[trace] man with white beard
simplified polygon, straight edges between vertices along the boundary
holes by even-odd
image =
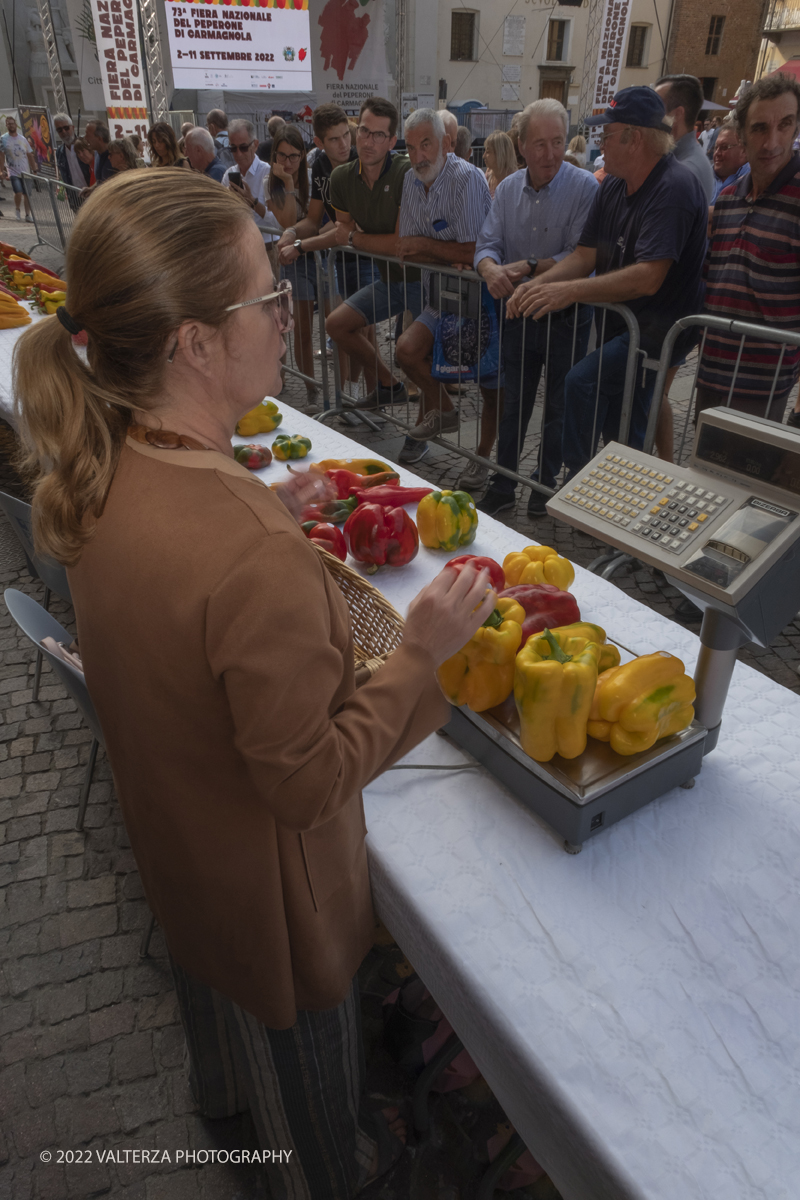
[[[411,167],[404,178],[399,221],[398,255],[404,258],[450,266],[471,267],[477,238],[491,205],[491,198],[485,177],[449,151],[451,147],[440,113],[431,109],[416,109],[405,121],[405,140]],[[419,422],[409,435],[415,442],[424,442],[429,438],[458,428],[458,416],[444,387],[431,377],[431,357],[440,312],[429,304],[422,313],[401,336],[396,347],[397,362],[421,391]],[[430,295],[431,275],[435,280],[436,274],[426,272],[423,282],[427,299]],[[482,388],[485,400],[497,398],[496,389]]]

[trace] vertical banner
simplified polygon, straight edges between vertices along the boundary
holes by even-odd
[[[78,69],[84,113],[102,109],[106,106],[99,60],[96,34],[91,0],[65,0],[73,39],[72,47]]]
[[[54,179],[58,178],[52,134],[52,123],[48,109],[43,107],[21,106],[19,110],[20,122],[20,131],[33,147],[38,173]]]
[[[148,118],[136,0],[91,0],[103,88],[111,138],[116,139],[132,133],[146,136]]]
[[[338,103],[349,115],[357,115],[363,100],[375,95],[388,97],[389,79],[386,54],[383,0],[310,0],[309,6],[313,89],[318,103]]]
[[[618,88],[619,73],[631,18],[631,0],[605,0],[601,26],[596,78],[592,96],[592,115],[598,115],[604,112]],[[589,146],[598,146],[600,127],[591,126],[588,139]]]

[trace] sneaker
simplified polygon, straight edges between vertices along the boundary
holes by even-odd
[[[516,494],[489,489],[483,498],[475,504],[478,511],[490,516],[494,516],[503,511],[514,509],[516,502]]]
[[[21,221],[22,219],[22,215],[20,209],[16,209],[15,212],[16,219],[17,221]]]
[[[788,415],[786,423],[789,426],[796,427],[800,427],[800,411],[793,411]]]
[[[26,214],[25,218],[25,222],[28,223],[33,223],[33,219],[31,215],[30,214]]]
[[[546,505],[547,501],[547,497],[535,490],[531,490],[527,505],[527,515],[531,518],[539,518],[547,515]]]
[[[410,465],[419,461],[429,452],[429,446],[427,442],[414,440],[407,436],[398,457],[398,462],[405,465]]]
[[[469,461],[465,469],[457,479],[454,490],[461,490],[466,491],[471,494],[485,486],[489,473],[487,468],[474,461]]]
[[[423,416],[418,424],[410,431],[409,435],[413,440],[422,441],[440,435],[445,432],[457,431],[459,427],[459,417],[456,411],[446,412],[434,409]]]
[[[405,403],[409,397],[404,383],[400,382],[388,387],[379,385],[365,397],[353,403],[350,407],[359,410],[376,410],[386,405]]]

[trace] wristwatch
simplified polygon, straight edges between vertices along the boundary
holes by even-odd
[[[536,270],[538,266],[538,259],[534,258],[530,258],[527,260],[530,270],[530,274],[532,278],[535,274]]]
[[[302,239],[298,238],[293,242],[293,248],[299,252],[297,253],[301,253],[301,243]]]
[[[349,247],[354,248],[354,241],[353,241],[355,230],[351,230],[348,235],[347,243]]]

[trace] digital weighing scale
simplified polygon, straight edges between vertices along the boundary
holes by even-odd
[[[619,757],[608,745],[589,738],[587,750],[578,759],[536,763],[521,750],[514,700],[480,715],[458,708],[444,731],[502,780],[520,799],[562,835],[567,849],[575,854],[584,840],[676,786],[691,787],[705,755],[717,745],[724,704],[739,648],[751,641],[766,647],[800,610],[800,431],[721,407],[701,412],[689,465],[677,467],[639,451],[612,442],[546,504],[549,514],[662,571],[670,582],[702,609],[701,647],[694,678],[697,694],[694,723],[685,731],[660,742],[643,754]]]

